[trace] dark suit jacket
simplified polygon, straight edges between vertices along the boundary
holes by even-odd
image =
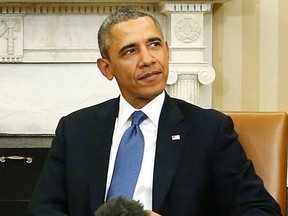
[[[219,215],[223,216],[242,215],[281,215],[279,206],[264,188],[262,180],[255,175],[252,163],[248,160],[237,138],[231,118],[214,110],[206,110],[177,99],[173,99],[166,95],[160,117],[156,149],[153,186],[153,210],[164,216],[206,216]],[[30,206],[29,215],[51,215],[92,216],[94,212],[104,201],[108,164],[114,126],[119,108],[119,98],[118,98],[73,113],[61,119],[57,128],[55,137],[41,178],[33,196]],[[180,135],[180,140],[172,140],[172,135]]]

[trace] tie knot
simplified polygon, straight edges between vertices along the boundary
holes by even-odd
[[[132,113],[131,117],[132,125],[139,125],[148,117],[141,111],[134,111],[136,112]]]

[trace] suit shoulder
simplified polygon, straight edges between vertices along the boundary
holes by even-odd
[[[209,108],[204,108],[193,104],[182,100],[180,99],[172,98],[172,101],[177,104],[182,113],[187,116],[191,116],[200,118],[215,119],[221,119],[226,117],[226,115],[222,112],[219,111],[215,109]]]

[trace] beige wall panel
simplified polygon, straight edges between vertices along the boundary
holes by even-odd
[[[224,110],[257,111],[288,111],[288,25],[287,18],[288,0],[233,0],[220,5],[215,6],[213,17],[213,66],[216,71],[216,79],[213,85],[213,107],[217,109]]]
[[[278,89],[278,94],[279,92],[278,99],[278,110],[284,111],[288,112],[288,20],[287,16],[288,6],[288,1],[286,0],[280,0],[279,3],[279,56],[278,54],[279,60],[278,58],[279,65],[278,84],[279,82]]]
[[[218,110],[222,110],[223,108],[223,6],[220,4],[216,4],[213,9],[213,40],[212,63],[216,73],[216,78],[214,82],[213,81],[212,92],[212,106]]]
[[[276,111],[278,108],[278,40],[279,36],[278,13],[278,1],[265,0],[261,0],[260,3],[260,60],[260,74],[259,78],[260,82],[259,97],[260,104],[259,105],[259,110],[264,111]]]
[[[223,59],[226,59],[223,62],[223,110],[241,110],[241,84],[242,62],[242,20],[241,16],[242,6],[242,1],[231,1],[226,4],[224,8],[223,39],[224,42],[223,47]]]
[[[258,110],[259,106],[259,8],[258,1],[250,0],[244,0],[243,3],[242,20],[243,18],[242,45],[242,87],[242,95],[241,102],[243,111],[254,110]]]

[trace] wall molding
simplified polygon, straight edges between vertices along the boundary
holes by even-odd
[[[125,3],[127,4],[119,3],[87,3],[83,4],[75,3],[8,3],[0,5],[0,14],[25,14],[29,15],[36,14],[46,14],[50,15],[55,14],[68,14],[66,15],[73,14],[107,14],[112,12],[122,7],[127,6],[136,7],[140,7],[150,12],[156,12],[158,7],[157,4],[149,3]]]

